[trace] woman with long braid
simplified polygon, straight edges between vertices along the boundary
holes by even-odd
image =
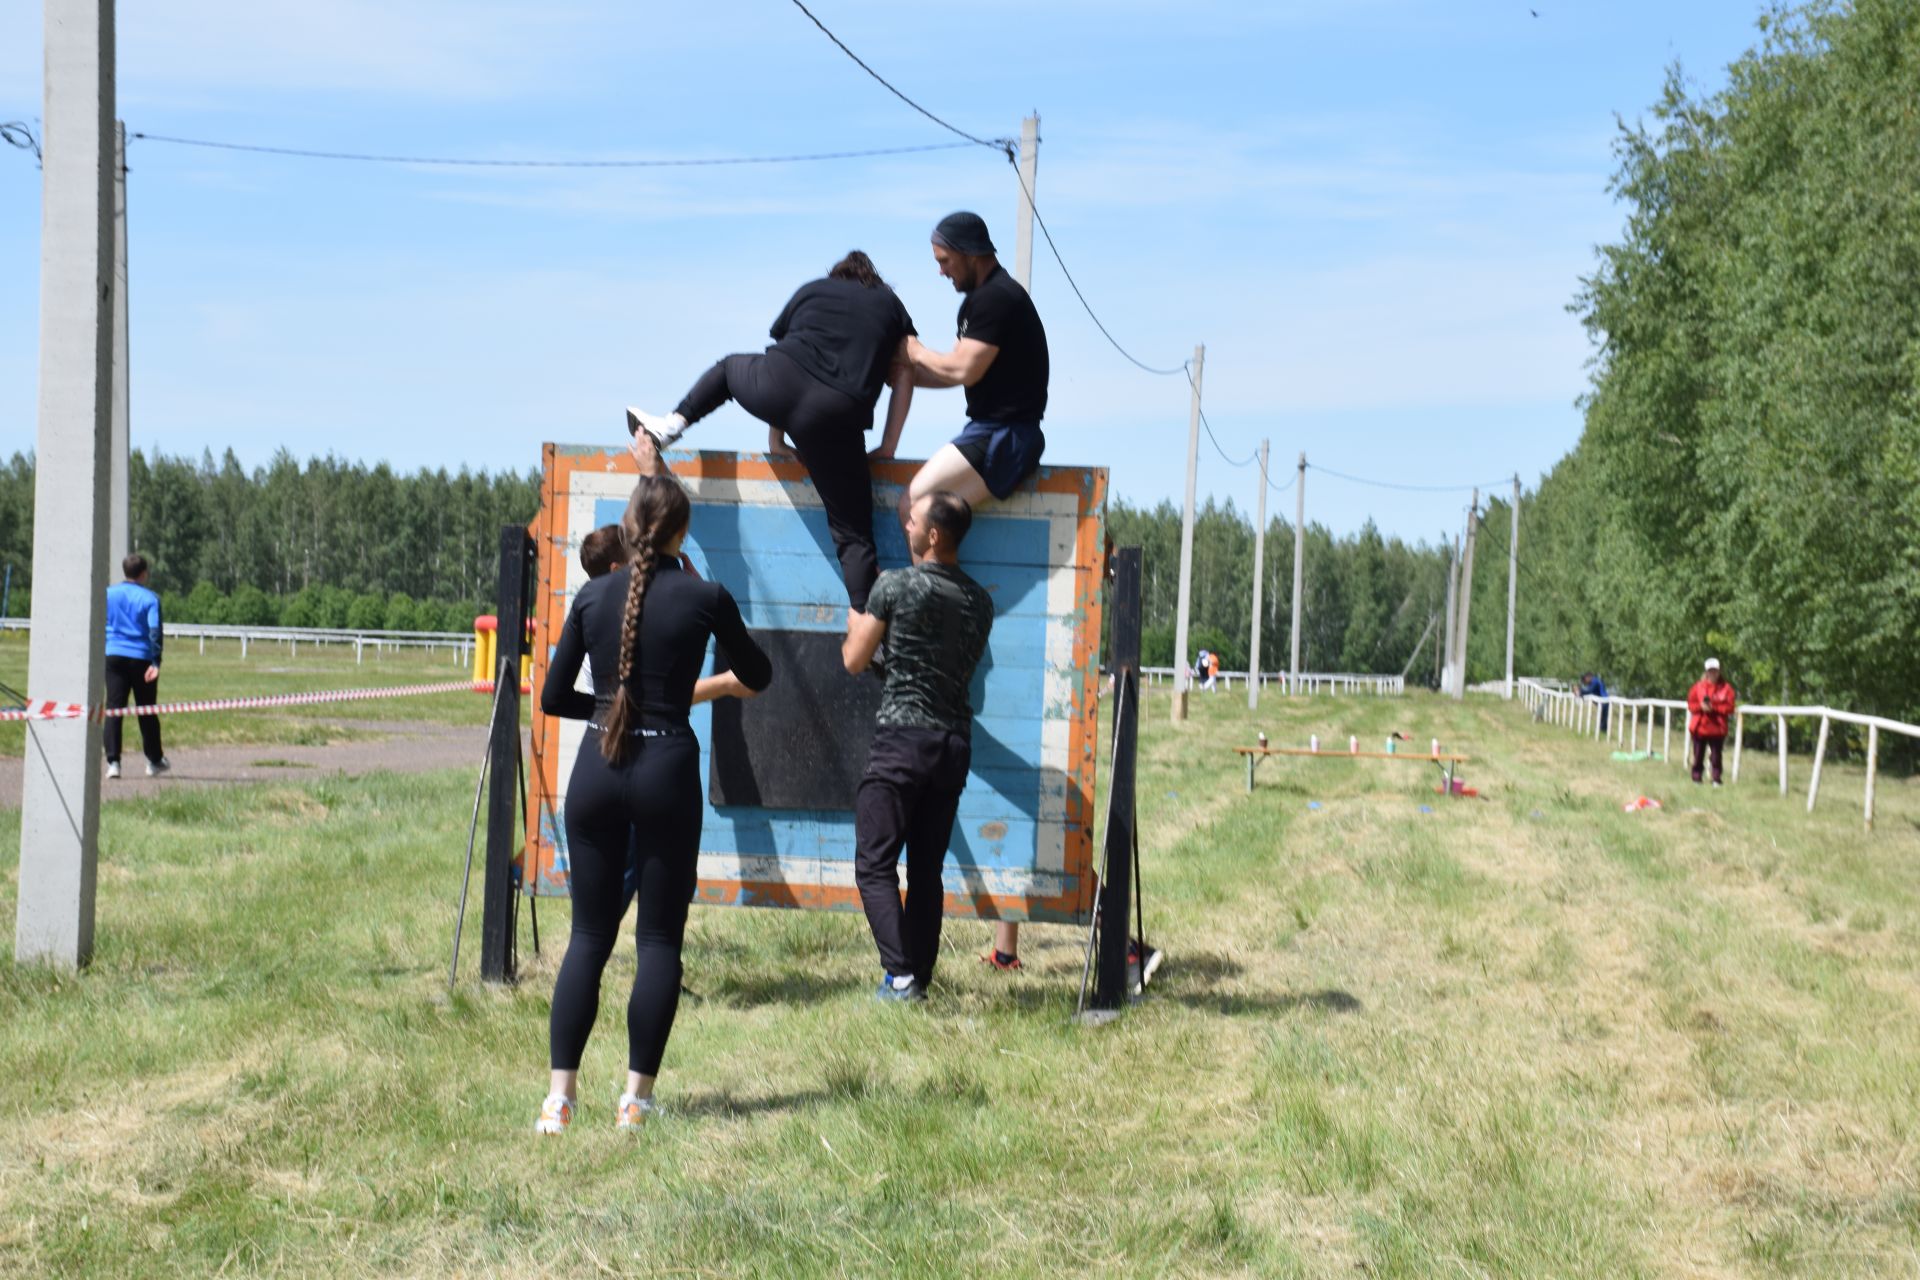
[[[622,885],[634,837],[637,885],[636,970],[628,1007],[628,1076],[617,1107],[616,1127],[637,1128],[653,1110],[652,1093],[681,992],[683,932],[695,884],[703,808],[698,746],[687,719],[691,704],[725,696],[751,697],[771,681],[770,661],[750,636],[727,589],[682,570],[678,558],[691,515],[687,495],[670,475],[645,475],[636,485],[621,523],[627,565],[581,587],[555,648],[541,696],[545,714],[586,719],[593,733],[575,759],[565,811],[573,911],[572,935],[555,984],[550,1024],[551,1083],[535,1127],[540,1134],[562,1134],[573,1117],[581,1057],[598,1009],[601,975],[612,951],[625,906]],[[730,670],[700,679],[709,636]],[[591,697],[573,687],[581,665],[590,656],[595,693]]]

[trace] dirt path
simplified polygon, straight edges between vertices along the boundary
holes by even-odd
[[[487,730],[484,725],[465,726],[403,721],[341,721],[384,736],[374,739],[320,746],[263,743],[198,748],[170,756],[173,769],[164,778],[145,777],[145,763],[136,746],[123,757],[124,777],[102,783],[102,798],[109,801],[153,794],[161,787],[199,786],[268,781],[302,781],[332,775],[354,776],[379,771],[415,773],[455,767],[478,771],[484,754]],[[0,758],[0,809],[20,806],[24,763],[21,758]]]

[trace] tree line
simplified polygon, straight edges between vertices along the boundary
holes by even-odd
[[[1705,655],[1718,656],[1747,698],[1826,704],[1920,722],[1920,325],[1920,124],[1912,89],[1920,80],[1920,9],[1908,0],[1858,0],[1775,11],[1762,20],[1760,44],[1732,65],[1725,90],[1695,96],[1675,69],[1647,124],[1622,127],[1613,188],[1628,214],[1621,241],[1605,246],[1574,304],[1597,347],[1581,442],[1522,504],[1520,667],[1537,672],[1608,671],[1615,689],[1672,695],[1695,679]],[[1498,675],[1503,637],[1477,625],[1469,646],[1472,679]],[[1473,618],[1504,617],[1504,575],[1479,574]],[[1487,517],[1504,539],[1505,507]]]
[[[409,475],[330,457],[301,463],[283,449],[264,467],[246,470],[229,449],[217,462],[209,451],[197,459],[134,451],[129,460],[130,541],[151,563],[151,585],[161,593],[167,617],[176,621],[464,631],[476,612],[491,611],[498,570],[499,531],[504,524],[530,522],[539,506],[539,473],[425,470]],[[31,551],[34,534],[34,462],[17,453],[0,470],[0,562],[12,566],[11,614],[24,616],[31,586]]]
[[[1300,667],[1305,671],[1397,674],[1405,670],[1414,683],[1434,683],[1445,592],[1445,553],[1440,549],[1383,537],[1370,520],[1356,533],[1337,537],[1324,527],[1309,522],[1304,533]],[[1246,670],[1250,662],[1255,523],[1232,503],[1209,500],[1195,512],[1188,661],[1202,648],[1219,653],[1225,669]],[[1109,505],[1108,530],[1114,545],[1143,547],[1143,662],[1157,667],[1174,664],[1182,512],[1169,501],[1147,509],[1119,500]],[[1268,524],[1263,564],[1260,670],[1277,672],[1290,666],[1294,529],[1277,517]]]

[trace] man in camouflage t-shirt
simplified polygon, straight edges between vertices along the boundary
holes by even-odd
[[[883,640],[887,648],[885,680],[868,766],[856,795],[856,884],[885,969],[878,995],[891,1000],[924,999],[938,951],[943,915],[943,865],[970,764],[971,682],[993,623],[993,604],[987,591],[957,567],[958,548],[972,521],[967,501],[945,490],[922,496],[910,509],[906,530],[914,565],[880,574],[863,613],[851,613],[842,658],[849,673],[865,671]],[[904,847],[907,857],[907,893],[902,906],[897,867]]]

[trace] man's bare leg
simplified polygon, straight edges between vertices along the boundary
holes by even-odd
[[[941,447],[916,473],[908,488],[902,494],[897,512],[903,532],[912,507],[919,499],[932,492],[944,490],[954,493],[976,507],[992,498],[986,482],[952,443]]]

